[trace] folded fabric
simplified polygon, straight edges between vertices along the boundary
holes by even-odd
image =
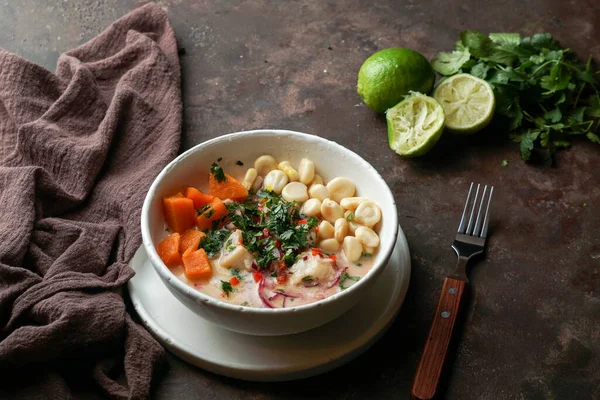
[[[144,197],[154,177],[178,153],[181,130],[181,95],[179,63],[174,33],[165,13],[157,5],[149,4],[134,11],[117,21],[99,36],[78,48],[61,55],[54,73],[0,49],[0,398],[70,398],[78,390],[100,388],[101,393],[114,398],[148,398],[153,371],[164,357],[164,349],[126,313],[121,287],[135,274],[127,264],[141,243],[139,220]]]

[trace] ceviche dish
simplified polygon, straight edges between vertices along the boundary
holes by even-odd
[[[221,158],[212,163],[205,191],[192,186],[184,187],[162,200],[165,225],[164,236],[157,246],[158,255],[173,274],[190,286],[207,295],[235,305],[260,308],[281,308],[294,307],[322,300],[348,288],[360,280],[371,269],[380,241],[378,233],[382,216],[381,209],[375,201],[360,196],[360,189],[347,177],[336,177],[325,183],[312,160],[303,158],[295,168],[289,161],[275,159],[268,154],[256,158],[253,165],[239,180],[228,174],[219,165]],[[243,161],[237,161],[237,165],[243,166]]]

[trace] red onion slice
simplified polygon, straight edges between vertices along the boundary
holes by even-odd
[[[333,280],[329,285],[328,283],[327,289],[329,289],[336,285],[339,281],[341,276],[348,268],[347,267],[345,268],[340,268],[336,273]]]
[[[264,282],[265,278],[264,277],[259,281],[258,288],[258,294],[261,300],[266,307],[271,308],[275,308],[272,303],[268,300],[264,292]]]

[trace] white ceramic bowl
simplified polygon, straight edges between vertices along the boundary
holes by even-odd
[[[316,136],[285,130],[256,130],[225,135],[199,144],[179,156],[163,169],[151,186],[144,203],[141,218],[141,227],[144,247],[152,264],[162,281],[173,295],[186,306],[204,319],[230,330],[251,335],[272,336],[302,332],[322,325],[336,318],[351,308],[366,294],[386,265],[395,244],[398,230],[398,219],[394,198],[388,186],[376,170],[357,154],[336,143]],[[315,162],[317,172],[326,182],[338,176],[348,177],[355,183],[358,195],[373,200],[380,206],[383,216],[379,226],[380,247],[375,257],[373,266],[366,276],[348,289],[320,301],[302,306],[279,309],[255,308],[243,307],[227,303],[206,295],[192,288],[173,275],[158,256],[155,246],[164,236],[164,221],[162,209],[162,198],[181,190],[186,186],[196,186],[201,190],[207,187],[209,168],[212,162],[222,157],[221,164],[226,172],[240,179],[257,157],[264,154],[270,154],[278,160],[288,160],[297,167],[301,158],[308,158]],[[244,166],[235,165],[238,160],[243,162]]]

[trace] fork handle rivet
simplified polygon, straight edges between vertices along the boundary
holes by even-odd
[[[457,288],[450,288],[449,290],[449,294],[453,294],[451,295],[457,294]]]
[[[444,311],[441,313],[441,317],[444,318],[449,318],[451,315],[451,313],[447,311]]]

